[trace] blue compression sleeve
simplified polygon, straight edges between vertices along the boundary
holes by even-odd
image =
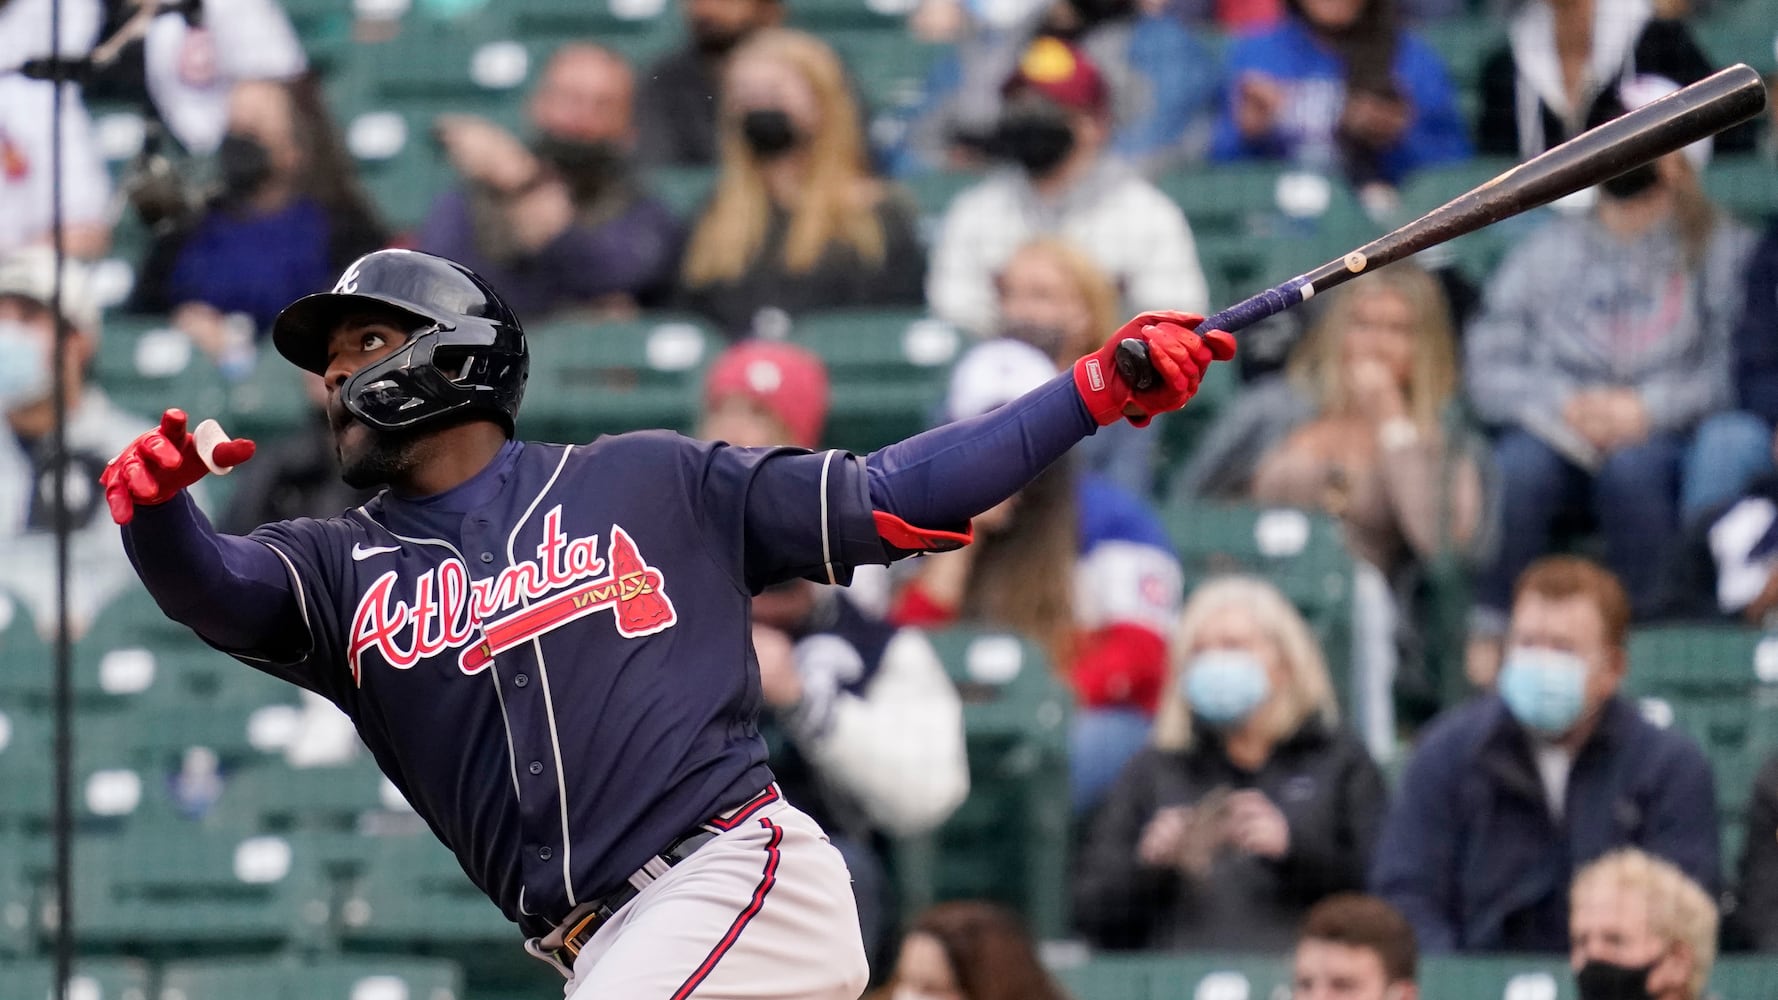
[[[132,522],[122,528],[124,547],[140,578],[163,612],[222,649],[246,650],[264,646],[269,638],[305,635],[305,625],[285,563],[262,542],[217,532],[184,490],[164,504],[137,507]]]
[[[929,529],[960,524],[1012,495],[1097,428],[1075,386],[1071,371],[1015,400],[979,416],[938,427],[871,453],[866,460],[873,508],[894,516],[911,525]]]

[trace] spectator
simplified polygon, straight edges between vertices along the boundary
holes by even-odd
[[[1378,898],[1355,893],[1341,893],[1323,899],[1312,907],[1302,926],[1295,949],[1292,1000],[1417,1000],[1417,949],[1411,927],[1396,909]]]
[[[637,112],[638,158],[648,166],[706,166],[716,164],[718,156],[718,109],[722,102],[721,85],[729,55],[755,31],[779,24],[784,12],[780,0],[682,0],[688,38],[685,45],[654,62],[646,72],[647,85],[640,91]]]
[[[526,109],[533,136],[530,148],[492,122],[466,115],[441,116],[436,132],[464,185],[443,194],[432,208],[417,237],[418,248],[460,261],[503,289],[507,303],[532,318],[573,307],[623,313],[666,300],[683,238],[682,226],[664,204],[646,194],[631,163],[634,80],[628,64],[617,53],[589,43],[570,43],[555,50]]]
[[[1068,1000],[1068,996],[1051,977],[1038,959],[1036,944],[1015,914],[996,904],[977,901],[958,901],[939,904],[917,916],[905,935],[891,979],[876,996],[881,1000]]]
[[[1498,691],[1449,710],[1428,725],[1406,770],[1383,832],[1371,878],[1372,891],[1396,905],[1413,924],[1420,947],[1431,954],[1459,951],[1560,951],[1568,948],[1568,884],[1575,868],[1618,847],[1635,846],[1670,860],[1701,884],[1715,889],[1719,875],[1714,783],[1707,760],[1690,737],[1647,723],[1631,700],[1617,694],[1626,672],[1625,640],[1630,617],[1628,597],[1610,572],[1576,557],[1556,556],[1533,563],[1518,582]]]
[[[1076,888],[1076,921],[1089,940],[1102,947],[1265,951],[1289,948],[1308,909],[1324,896],[1361,887],[1385,801],[1382,776],[1360,742],[1339,727],[1334,692],[1321,654],[1306,623],[1274,586],[1257,578],[1229,577],[1204,583],[1190,596],[1174,639],[1176,655],[1151,746],[1130,762],[1109,796],[1080,857]]]
[[[58,109],[52,82],[30,79],[13,69],[51,54],[49,25],[53,0],[13,0],[0,4],[0,258],[26,247],[49,243],[52,238],[52,120],[59,113],[62,123],[62,220],[65,248],[70,255],[87,258],[103,255],[111,242],[110,180],[93,135],[93,125],[76,87],[64,88]],[[84,56],[95,43],[103,14],[98,0],[64,0],[58,54],[68,59]]]
[[[342,480],[327,415],[325,386],[319,375],[301,373],[304,396],[310,405],[305,423],[274,440],[261,443],[253,462],[234,472],[236,481],[221,521],[221,531],[245,535],[258,525],[301,517],[331,517],[363,504],[379,492],[351,487]]]
[[[1107,86],[1097,66],[1080,49],[1054,38],[1039,38],[1022,54],[1018,69],[1006,82],[1005,103],[994,141],[1012,163],[957,196],[945,213],[927,280],[927,299],[936,315],[971,331],[988,332],[994,320],[994,278],[1018,248],[1038,234],[1059,235],[1080,247],[1123,291],[1122,313],[1166,309],[1203,312],[1209,296],[1188,224],[1176,204],[1141,177],[1106,154],[1111,135]]]
[[[1481,634],[1495,633],[1513,581],[1533,559],[1549,550],[1557,518],[1587,500],[1604,535],[1606,561],[1623,582],[1639,615],[1654,611],[1664,540],[1680,527],[1681,459],[1687,440],[1705,419],[1732,405],[1730,341],[1752,236],[1713,210],[1698,185],[1698,173],[1709,154],[1707,141],[1606,182],[1593,212],[1552,219],[1505,258],[1487,288],[1483,315],[1473,324],[1465,344],[1468,391],[1479,417],[1500,429],[1493,452],[1501,484],[1504,532],[1495,562],[1477,582]],[[1670,82],[1637,80],[1621,94],[1621,107],[1634,107],[1674,89]]]
[[[56,374],[52,366],[53,341],[59,330],[66,336],[66,367],[59,373],[67,398],[65,512],[70,531],[69,628],[75,637],[84,631],[108,600],[133,581],[133,570],[119,546],[96,481],[110,457],[150,425],[147,420],[119,410],[87,378],[87,369],[99,345],[100,317],[83,270],[72,264],[64,268],[61,315],[50,312],[49,304],[57,266],[49,249],[38,246],[0,260],[0,406],[10,430],[0,445],[0,587],[23,603],[46,638],[55,632],[57,617],[54,560],[55,501],[52,394]]]
[[[1070,365],[1072,359],[1095,350],[1094,343],[1102,341],[1103,331],[1116,329],[1120,321],[1117,291],[1105,274],[1078,248],[1055,236],[1040,236],[1018,248],[995,278],[999,335],[1031,343],[1047,353],[1059,368]],[[1154,465],[1159,436],[1123,422],[1102,429],[1073,450],[1084,471],[1100,475],[1138,496],[1148,496],[1154,489]]]
[[[1742,855],[1738,860],[1738,873],[1734,912],[1731,922],[1737,940],[1752,950],[1769,954],[1778,951],[1778,752],[1767,758],[1754,780],[1745,821],[1746,833]]]
[[[867,954],[874,960],[884,955],[894,921],[884,857],[885,837],[924,834],[946,819],[967,794],[969,783],[960,701],[933,647],[917,630],[896,628],[864,613],[838,589],[798,580],[769,589],[753,598],[753,647],[758,660],[763,698],[784,739],[775,743],[770,764],[787,796],[820,821],[852,873]],[[743,447],[793,446],[812,449],[819,441],[828,403],[827,377],[819,359],[799,347],[753,340],[728,349],[714,363],[708,377],[699,436]]]
[[[1687,85],[1711,73],[1711,64],[1682,21],[1658,16],[1650,0],[1524,0],[1511,12],[1507,26],[1508,44],[1488,57],[1481,70],[1481,102],[1476,141],[1482,154],[1527,159],[1621,113],[1614,95],[1621,85],[1639,75],[1654,75]],[[1741,127],[1719,137],[1724,152],[1752,149],[1753,132]]]
[[[1167,635],[1176,617],[1183,577],[1160,522],[1144,500],[1094,475],[1077,475],[1066,459],[1043,473],[1018,495],[973,519],[974,543],[956,551],[926,556],[895,598],[890,618],[901,625],[940,626],[961,620],[1010,629],[1034,639],[1072,686],[1078,705],[1070,738],[1071,792],[1076,813],[1088,812],[1146,738],[1152,713],[1163,697]],[[1002,340],[978,345],[965,354],[952,373],[944,411],[950,420],[963,419],[986,412],[1056,377],[1050,358],[1028,344]]]
[[[204,156],[217,152],[232,123],[231,98],[235,85],[255,80],[289,84],[301,78],[309,68],[301,43],[278,0],[232,0],[204,5],[201,25],[194,26],[177,16],[157,16],[148,28],[142,54],[145,85],[160,119],[187,150]]]
[[[253,341],[292,298],[327,287],[335,274],[354,258],[381,245],[385,238],[325,109],[318,80],[307,77],[289,84],[257,80],[238,84],[230,96],[228,133],[217,152],[221,189],[195,221],[155,241],[144,266],[131,307],[137,311],[173,314],[174,323],[233,375],[251,369]]]
[[[1021,53],[1037,38],[1048,37],[1072,42],[1106,73],[1114,129],[1107,149],[1147,173],[1185,159],[1201,157],[1208,140],[1209,109],[1215,90],[1215,61],[1183,20],[1172,15],[1159,0],[1053,0],[1031,6],[1015,23],[1002,30],[964,10],[955,0],[928,0],[921,13],[928,24],[941,4],[954,8],[961,39],[928,73],[926,103],[916,111],[910,132],[895,154],[897,172],[906,173],[980,164],[992,151],[995,124],[1001,115],[1003,83],[1015,70]]]
[[[1173,484],[1175,498],[1237,500],[1327,511],[1343,520],[1347,543],[1360,560],[1355,592],[1354,725],[1378,759],[1392,758],[1396,746],[1395,692],[1405,669],[1408,686],[1424,681],[1421,654],[1426,645],[1412,613],[1433,564],[1442,558],[1467,556],[1477,548],[1483,503],[1478,441],[1467,432],[1457,404],[1452,318],[1438,281],[1409,263],[1366,276],[1336,291],[1309,336],[1293,352],[1285,374],[1264,376],[1243,391],[1198,447]]]
[[[1749,484],[1741,495],[1708,510],[1688,525],[1671,550],[1662,580],[1656,615],[1663,618],[1744,623],[1753,627],[1767,627],[1778,622],[1778,572],[1778,531],[1778,474],[1766,473]]]
[[[915,212],[907,196],[870,176],[859,113],[838,58],[824,42],[803,32],[776,29],[755,34],[732,56],[726,70],[722,109],[722,165],[715,193],[693,231],[681,275],[680,304],[707,317],[733,337],[751,334],[764,309],[796,315],[823,308],[919,304],[925,261],[915,228]]]
[[[1717,950],[1718,911],[1709,894],[1675,865],[1630,847],[1611,852],[1587,865],[1575,878],[1572,888],[1570,963],[1575,972],[1578,1000],[1619,1000],[1630,996],[1652,1000],[1703,1000]]]
[[[1454,88],[1438,53],[1416,35],[1398,26],[1392,0],[1285,0],[1289,16],[1275,28],[1234,43],[1225,62],[1225,102],[1213,137],[1212,158],[1222,161],[1261,159],[1286,160],[1328,173],[1341,172],[1359,189],[1372,184],[1395,186],[1417,168],[1469,158],[1471,149]]]

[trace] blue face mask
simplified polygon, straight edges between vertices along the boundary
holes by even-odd
[[[30,329],[14,321],[0,319],[0,413],[45,399],[51,392],[50,368],[43,343]]]
[[[1581,717],[1585,707],[1586,662],[1574,654],[1540,647],[1516,646],[1509,650],[1498,678],[1498,691],[1510,712],[1521,725],[1544,737],[1557,737],[1569,731]]]
[[[1188,664],[1181,678],[1182,693],[1198,717],[1214,726],[1238,725],[1252,715],[1266,699],[1270,691],[1269,679],[1264,664],[1249,652],[1230,650],[1212,650],[1197,654]]]

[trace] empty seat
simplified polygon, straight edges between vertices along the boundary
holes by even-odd
[[[451,853],[428,834],[409,836],[385,836],[364,838],[364,873],[349,887],[340,908],[340,936],[342,941],[359,947],[512,949],[520,938],[517,929],[470,880]]]
[[[1438,997],[1442,1000],[1570,1000],[1574,997],[1573,974],[1564,957],[1548,955],[1500,955],[1478,956],[1439,955],[1423,957],[1419,970],[1419,982],[1438,985]]]
[[[80,959],[75,962],[67,996],[81,1000],[149,1000],[150,971],[146,962],[130,959]],[[7,1000],[43,1000],[54,996],[54,967],[49,959],[26,961],[0,961],[0,984],[4,984]]]
[[[695,419],[703,371],[720,346],[700,321],[674,316],[657,316],[622,322],[553,321],[531,330],[531,379],[520,423],[524,436],[572,442],[590,441],[598,435],[652,428],[689,430]]]
[[[322,957],[307,961],[296,959],[241,960],[237,959],[170,963],[162,968],[158,1000],[295,1000],[455,1000],[463,996],[462,971],[456,963],[441,959],[394,956],[351,955]]]

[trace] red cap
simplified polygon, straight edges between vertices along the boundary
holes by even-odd
[[[806,349],[776,341],[750,340],[735,344],[718,357],[710,370],[705,387],[705,404],[708,409],[734,394],[741,394],[767,407],[793,436],[789,444],[814,449],[821,437],[829,405],[829,382],[822,359]]]
[[[1003,92],[1008,95],[1029,88],[1066,108],[1099,113],[1106,108],[1109,97],[1104,79],[1098,68],[1084,52],[1070,43],[1051,37],[1040,37],[1033,41],[1021,56],[1017,69],[1004,85]]]

